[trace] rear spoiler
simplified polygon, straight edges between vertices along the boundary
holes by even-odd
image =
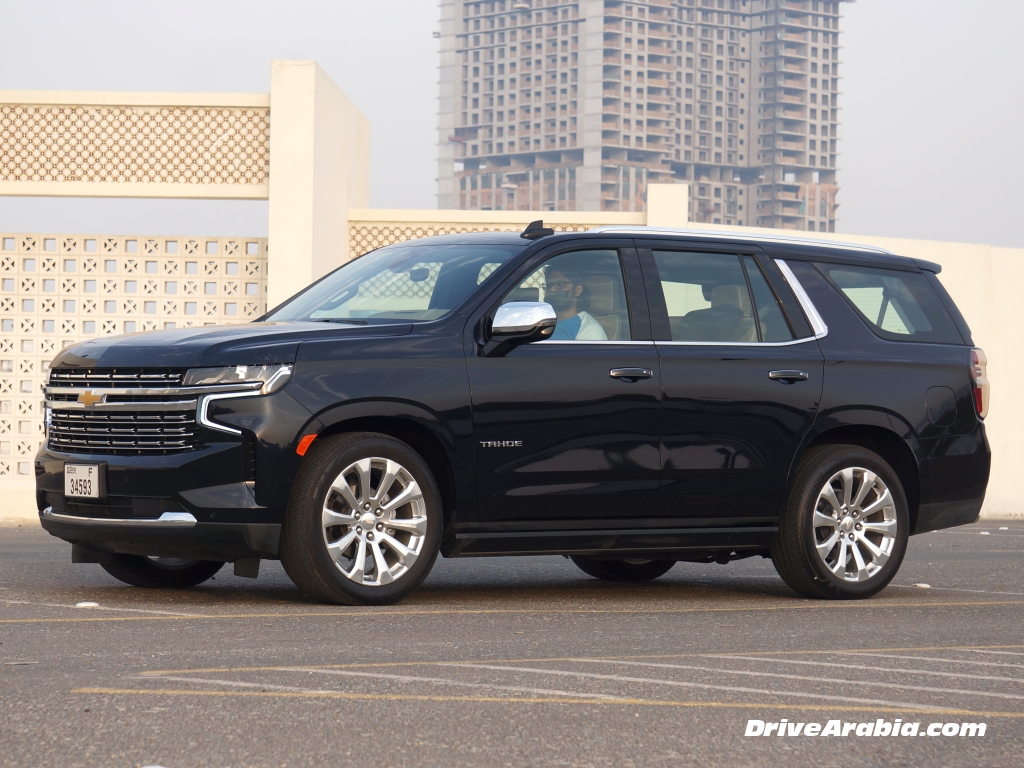
[[[937,274],[941,273],[942,268],[940,264],[920,259],[912,259],[921,270]]]

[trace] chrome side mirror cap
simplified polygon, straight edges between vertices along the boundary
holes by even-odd
[[[550,338],[554,331],[557,321],[557,317],[551,305],[545,302],[510,302],[498,308],[493,319],[488,336],[483,345],[482,352],[484,356],[503,356],[516,346]]]
[[[557,321],[556,315],[551,305],[545,302],[510,302],[499,307],[492,323],[491,335],[506,337],[537,333],[549,328],[553,331]]]

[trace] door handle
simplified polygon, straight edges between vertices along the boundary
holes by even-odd
[[[784,382],[785,383],[792,383],[809,379],[809,374],[803,371],[791,370],[780,370],[778,371],[771,371],[768,375],[770,379]]]
[[[609,371],[610,377],[626,381],[635,381],[641,379],[650,378],[654,375],[652,369],[640,368],[614,368]]]

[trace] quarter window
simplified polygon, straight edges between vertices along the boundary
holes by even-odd
[[[614,250],[589,250],[562,254],[545,262],[503,297],[502,304],[517,301],[546,302],[552,306],[558,319],[552,340],[609,341],[630,340],[631,334],[624,281],[618,252]]]
[[[891,340],[916,341],[959,344],[964,343],[951,319],[924,275],[919,273],[848,265],[818,264],[819,268],[855,308],[876,334]]]

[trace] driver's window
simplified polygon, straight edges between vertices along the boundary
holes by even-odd
[[[557,316],[556,329],[550,340],[609,341],[630,340],[631,336],[625,288],[619,256],[617,250],[588,250],[562,254],[545,262],[505,296],[501,303],[516,301],[542,301],[551,305]]]

